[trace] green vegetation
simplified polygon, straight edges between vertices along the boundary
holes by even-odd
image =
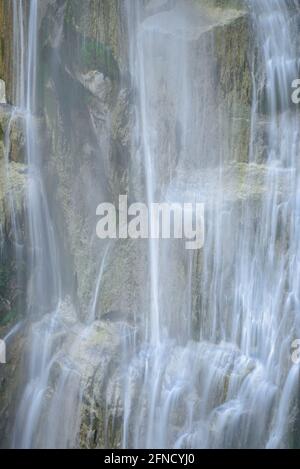
[[[4,327],[14,322],[18,316],[18,309],[15,307],[10,310],[10,311],[3,315],[1,313],[0,320],[0,327]]]
[[[197,2],[198,3],[209,7],[218,8],[223,8],[238,9],[245,8],[247,3],[243,0],[196,0]]]
[[[2,262],[0,265],[0,327],[3,327],[14,322],[21,312],[20,303],[19,299],[23,303],[23,293],[22,289],[15,284],[16,279],[17,275],[17,269],[15,263],[8,262]],[[22,264],[19,268],[25,268],[25,265]]]
[[[93,69],[101,71],[104,75],[108,77],[113,81],[119,79],[119,68],[117,63],[113,55],[111,48],[104,44],[92,39],[86,39],[82,41],[80,53],[80,57],[82,61],[83,66],[88,69]]]
[[[0,264],[0,327],[1,327],[9,323],[12,318],[11,316],[13,312],[10,307],[10,303],[5,299],[9,296],[10,284],[12,276],[12,271],[6,263]]]
[[[8,268],[6,264],[1,264],[0,267],[0,296],[4,296],[4,295],[8,288],[9,283],[11,279],[11,272]]]

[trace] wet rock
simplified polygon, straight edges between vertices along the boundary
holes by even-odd
[[[25,163],[25,139],[24,118],[21,116],[17,116],[13,120],[11,125],[10,136],[10,152],[9,156],[10,160],[19,163]]]
[[[24,218],[26,189],[27,185],[26,166],[22,163],[11,159],[12,155],[16,160],[20,160],[24,145],[23,120],[22,116],[18,115],[11,106],[1,104],[0,109],[0,229],[0,239],[1,243],[0,258],[0,326],[11,327],[23,313],[25,304],[24,295],[25,289],[24,284],[25,266],[21,261],[25,236]],[[19,255],[19,262],[16,264],[16,254],[17,250]]]
[[[2,159],[0,162],[0,182],[1,186],[0,191],[0,218],[3,225],[9,226],[9,220],[10,216],[22,217],[24,213],[25,205],[24,206],[27,184],[26,165],[12,161],[6,166]],[[14,208],[14,215],[12,212],[10,194],[12,194]],[[5,214],[7,218],[5,224]]]
[[[11,416],[15,414],[17,402],[17,393],[22,385],[23,373],[22,375],[23,360],[25,345],[25,335],[24,330],[22,327],[12,338],[6,341],[7,351],[7,364],[0,364],[0,433],[1,437],[0,444],[0,448],[6,448],[10,446],[13,423]],[[0,337],[4,338],[8,329],[0,328]]]
[[[6,85],[4,81],[0,79],[0,104],[6,104]]]
[[[102,73],[96,70],[95,71],[91,71],[85,74],[77,75],[79,80],[87,90],[88,90],[104,104],[102,105],[109,104],[110,100],[111,92],[111,83],[109,79],[104,77]]]
[[[18,163],[24,163],[25,157],[25,119],[23,115],[14,108],[10,106],[0,104],[0,131],[2,135],[2,139],[3,143],[6,147],[7,156],[9,160]]]
[[[1,0],[0,3],[0,79],[4,81],[6,85],[6,98],[8,102],[12,102],[12,96],[13,92],[12,87],[13,80],[12,79],[12,75],[13,43],[13,19],[12,2],[8,2],[5,0]]]
[[[34,326],[32,340],[43,340],[46,336],[49,349],[53,357],[51,368],[49,372],[48,385],[43,395],[42,404],[42,415],[37,424],[41,434],[47,435],[47,445],[51,444],[57,447],[92,447],[96,448],[111,447],[118,447],[120,443],[121,420],[123,413],[123,408],[121,400],[120,373],[120,365],[122,358],[122,339],[127,324],[120,322],[96,321],[89,326],[79,323],[71,304],[68,300],[63,303],[55,321],[51,315],[47,315],[38,323]],[[68,408],[65,404],[65,397],[67,393],[72,404],[72,416],[67,414]],[[104,434],[103,427],[111,424],[111,429],[107,434],[110,441],[104,440]],[[46,443],[37,436],[36,443],[43,447]],[[49,420],[49,412],[56,417],[54,421]]]

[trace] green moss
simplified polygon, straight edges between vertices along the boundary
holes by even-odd
[[[3,142],[4,140],[5,133],[3,129],[2,125],[0,125],[0,141]]]
[[[2,317],[0,317],[0,327],[4,327],[11,323],[15,322],[15,321],[19,315],[18,309],[16,308],[17,307],[13,308],[6,314]]]
[[[12,55],[13,41],[13,10],[12,8],[13,2],[6,0],[0,0],[0,78],[4,80],[6,84],[6,93],[8,102],[12,102],[12,85],[13,81],[12,78],[12,61],[13,53]]]
[[[9,263],[4,263],[0,264],[0,298],[1,302],[5,302],[5,299],[11,298],[11,283],[13,279],[16,274],[16,270],[14,265],[8,262]],[[7,310],[6,308],[3,310],[0,309],[0,327],[6,326],[14,321],[18,315],[18,309],[16,304],[15,304]],[[10,306],[10,301],[7,301],[7,305]]]
[[[92,69],[99,70],[106,76],[113,80],[118,80],[120,75],[119,70],[118,64],[114,58],[111,48],[104,44],[96,41],[92,39],[87,39],[82,42],[80,56],[82,63],[84,67],[90,70]]]
[[[223,8],[238,9],[245,8],[247,3],[243,0],[196,0],[197,3],[207,6],[215,8]]]
[[[74,26],[79,23],[83,13],[83,9],[82,0],[68,0],[67,3],[65,12],[65,16],[64,18],[65,22],[73,26]]]
[[[6,264],[1,264],[0,267],[0,295],[3,296],[7,290],[9,283],[11,279],[11,271],[8,269]]]

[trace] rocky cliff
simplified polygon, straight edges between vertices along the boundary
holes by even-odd
[[[7,364],[0,364],[0,432],[2,436],[0,446],[8,446],[7,434],[11,421],[18,387],[20,383],[22,354],[24,342],[23,329],[20,325],[26,309],[26,296],[25,233],[26,191],[27,169],[25,159],[25,125],[23,115],[13,107],[13,23],[12,2],[8,0],[1,0],[0,5],[0,245],[0,338],[5,339],[7,350],[6,356]]]

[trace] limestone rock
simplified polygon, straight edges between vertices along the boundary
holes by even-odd
[[[0,45],[1,43],[0,52],[0,79],[4,81],[6,85],[6,96],[8,101],[11,102],[13,93],[12,86],[12,61],[13,55],[12,51],[13,47],[13,21],[12,2],[8,2],[7,0],[0,0]]]
[[[0,447],[5,448],[9,447],[13,421],[12,421],[11,416],[15,413],[17,404],[16,397],[18,391],[22,385],[22,377],[23,357],[25,342],[25,334],[24,327],[22,326],[16,328],[15,333],[6,340],[7,352],[7,364],[0,364],[0,432],[1,436]],[[5,336],[5,330],[0,327],[0,335],[3,339]]]
[[[16,163],[24,163],[25,157],[25,120],[24,115],[12,107],[4,104],[0,105],[0,132],[2,135],[3,144],[6,146],[6,152],[8,153],[6,157],[9,161],[13,161]]]
[[[0,104],[6,104],[6,86],[5,81],[0,79]]]

